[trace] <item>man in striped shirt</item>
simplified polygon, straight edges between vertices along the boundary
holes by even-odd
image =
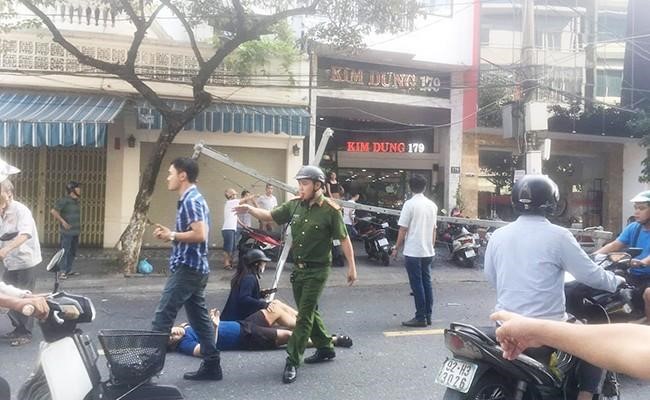
[[[190,323],[195,329],[200,340],[203,361],[198,371],[184,374],[184,379],[193,380],[222,380],[222,373],[220,362],[220,354],[215,345],[215,333],[205,303],[205,289],[210,271],[207,254],[209,230],[209,209],[205,200],[195,185],[199,170],[197,161],[190,158],[177,158],[170,165],[167,178],[168,190],[177,192],[180,198],[178,202],[175,231],[157,223],[153,233],[156,238],[172,244],[172,254],[170,258],[170,274],[164,289],[152,323],[152,330],[161,332],[170,333],[179,309],[184,306]]]

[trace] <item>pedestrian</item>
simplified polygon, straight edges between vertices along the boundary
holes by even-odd
[[[228,270],[232,270],[232,266],[235,250],[237,245],[236,240],[238,223],[237,222],[237,215],[232,209],[239,204],[239,199],[237,199],[237,193],[234,189],[230,188],[224,192],[226,200],[223,213],[224,217],[222,228],[222,232],[224,256],[224,269]]]
[[[11,234],[12,238],[5,241],[0,242],[0,256],[5,268],[2,281],[17,288],[31,292],[35,287],[37,271],[36,267],[42,262],[40,245],[35,221],[30,210],[22,203],[14,199],[13,186],[9,180],[5,180],[0,183],[0,215],[2,222],[0,229],[0,235]],[[8,314],[14,330],[2,337],[10,341],[11,346],[21,346],[31,342],[34,319],[12,309]]]
[[[60,223],[60,239],[61,247],[65,250],[63,258],[63,272],[60,276],[61,279],[65,279],[70,276],[78,275],[78,272],[72,272],[72,266],[78,249],[80,230],[81,225],[80,220],[81,213],[80,202],[81,190],[80,183],[75,181],[70,181],[66,186],[66,196],[59,199],[51,210],[51,215]]]
[[[326,196],[330,197],[334,197],[333,193],[339,194],[340,192],[340,188],[341,188],[337,180],[337,177],[335,172],[334,171],[330,171],[327,175],[327,177],[325,185],[325,192]]]
[[[260,209],[261,208],[269,211],[278,206],[277,198],[273,194],[274,187],[270,184],[266,184],[265,189],[265,193],[257,198],[257,203]],[[274,229],[272,223],[268,222],[262,222],[260,219],[259,224],[260,229],[267,230],[265,231],[270,232]]]
[[[343,207],[343,219],[346,226],[347,231],[351,239],[354,240],[358,238],[358,232],[355,227],[356,221],[355,213],[355,209],[350,207]],[[358,201],[359,197],[359,193],[353,193],[348,201],[354,203]]]
[[[291,252],[294,262],[294,269],[291,275],[291,279],[294,297],[298,310],[298,317],[295,329],[287,344],[287,358],[282,379],[284,383],[293,383],[297,377],[297,368],[301,363],[305,349],[310,337],[316,349],[315,353],[303,361],[307,363],[318,363],[334,359],[335,355],[331,336],[327,332],[317,306],[319,298],[323,290],[331,269],[331,246],[334,239],[340,240],[342,249],[348,264],[347,280],[349,285],[353,285],[357,278],[353,249],[343,221],[340,206],[324,196],[325,175],[320,168],[313,166],[302,166],[296,176],[299,186],[299,198],[293,199],[270,211],[245,205],[237,207],[238,212],[250,212],[253,216],[264,222],[273,221],[278,224],[291,224],[292,244]]]
[[[175,227],[174,231],[157,223],[153,233],[155,237],[163,241],[172,243],[172,253],[170,259],[170,275],[167,280],[152,322],[152,330],[169,334],[179,310],[184,306],[188,319],[194,328],[200,341],[203,361],[198,371],[184,374],[184,379],[193,380],[222,380],[222,372],[220,361],[220,354],[215,345],[215,334],[205,301],[205,289],[209,275],[208,252],[210,217],[208,205],[195,185],[199,170],[196,160],[189,158],[176,158],[171,164],[168,170],[167,184],[168,190],[176,192],[179,196]]]
[[[431,324],[433,303],[433,296],[431,270],[435,252],[434,248],[436,236],[437,206],[434,202],[425,197],[423,193],[427,182],[423,175],[415,174],[409,180],[409,187],[413,196],[404,203],[398,222],[399,228],[397,241],[392,253],[394,258],[403,244],[403,252],[410,285],[416,308],[415,317],[407,321],[403,321],[401,325],[409,327],[424,327]]]

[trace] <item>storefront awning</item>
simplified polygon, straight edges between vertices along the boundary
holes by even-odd
[[[309,133],[310,112],[301,107],[249,105],[229,103],[216,103],[211,105],[185,126],[185,130],[230,133],[285,133],[291,135],[305,136]],[[162,125],[162,115],[145,102],[140,102],[138,106],[138,129],[148,129],[159,130]],[[189,104],[185,102],[172,101],[168,103],[174,110],[184,110]]]
[[[42,94],[33,92],[0,91],[0,147],[18,146],[71,146],[104,147],[106,138],[107,124],[112,123],[122,109],[126,100],[118,97],[103,95],[84,95],[53,93]]]

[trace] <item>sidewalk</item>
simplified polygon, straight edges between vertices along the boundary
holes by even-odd
[[[154,267],[154,274],[125,276],[118,262],[118,252],[110,249],[80,249],[72,270],[81,273],[61,282],[62,288],[80,293],[108,290],[115,292],[159,293],[165,284],[168,267],[169,249],[147,249],[142,251],[141,258],[146,258]],[[408,278],[403,266],[401,255],[398,260],[391,260],[391,265],[383,266],[380,262],[369,260],[361,246],[355,246],[355,254],[359,286],[370,286],[400,284],[408,285]],[[463,281],[471,282],[484,280],[482,272],[479,266],[469,269],[460,267],[447,261],[448,255],[445,249],[436,249],[437,254],[432,274],[434,282]],[[228,290],[233,271],[227,271],[221,268],[223,264],[222,252],[212,250],[210,257],[211,273],[208,290]],[[347,267],[333,267],[326,286],[347,286]],[[40,269],[37,284],[37,291],[51,291],[53,286],[53,275],[45,271],[46,261]],[[279,288],[290,287],[289,276],[293,265],[288,263],[279,281]],[[275,263],[270,263],[263,277],[264,283],[270,286],[275,274]],[[43,259],[48,262],[56,249],[43,249]]]

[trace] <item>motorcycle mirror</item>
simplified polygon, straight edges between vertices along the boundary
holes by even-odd
[[[8,232],[0,236],[0,241],[8,241],[12,240],[16,237],[18,236],[19,232],[15,231],[17,232]]]
[[[642,248],[634,247],[630,247],[632,248],[628,248],[627,253],[632,257],[630,258],[635,258],[641,254],[643,250]]]
[[[62,248],[63,249],[58,250],[50,260],[46,268],[47,271],[56,273],[60,270],[60,266],[59,265],[62,259],[65,252],[66,251]]]

